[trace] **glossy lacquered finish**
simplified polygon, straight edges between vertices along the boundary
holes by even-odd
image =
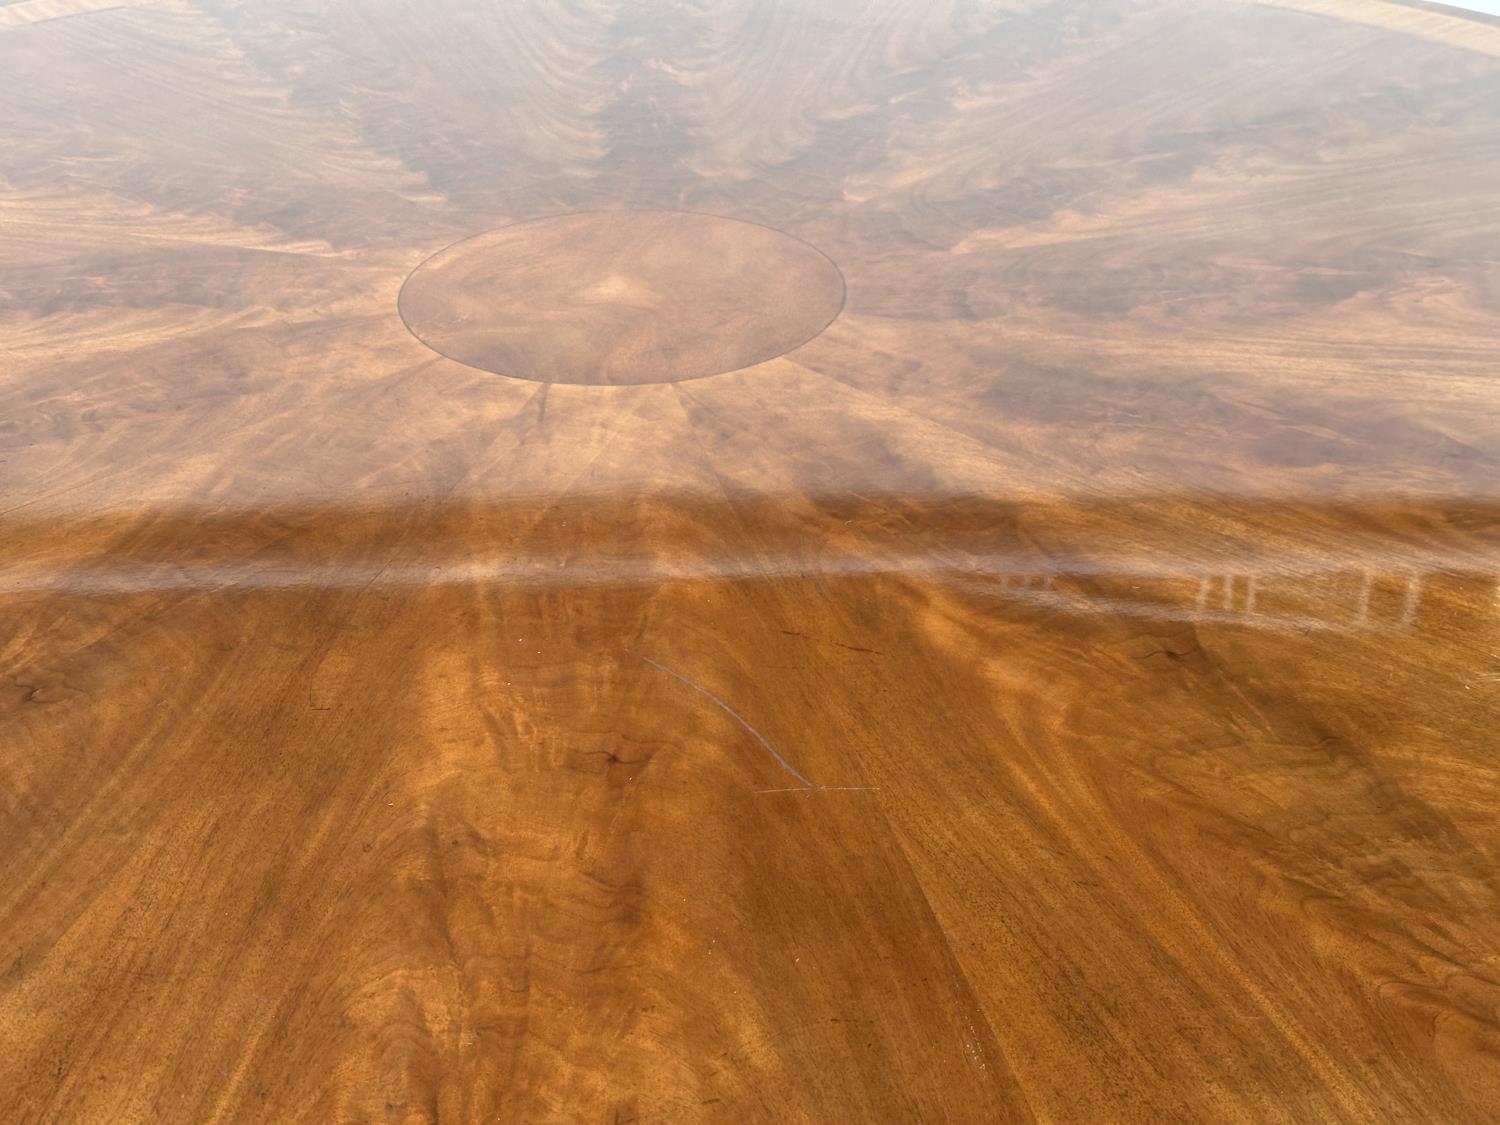
[[[756,365],[797,348],[825,329],[843,308],[847,288],[835,264],[811,246],[767,227],[694,213],[624,210],[552,217],[484,233],[445,249],[423,263],[403,285],[397,307],[411,332],[439,353],[483,370],[529,380],[594,385],[662,383],[701,378]]]
[[[566,3],[23,0],[0,7],[0,1112],[3,1122],[1492,1121],[1500,1116],[1500,587],[1500,26],[1382,0]]]

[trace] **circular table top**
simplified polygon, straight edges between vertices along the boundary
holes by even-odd
[[[17,0],[0,4],[0,843],[0,1119],[10,1121],[1493,1120],[1500,1115],[1500,827],[1494,726],[1500,686],[1500,22],[1389,0],[901,0],[470,4],[461,0]]]

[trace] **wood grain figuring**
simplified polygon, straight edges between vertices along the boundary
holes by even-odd
[[[0,5],[0,30],[96,12],[109,11],[135,6],[149,0],[8,0]]]
[[[162,0],[142,5],[24,0],[0,11],[0,1122],[1495,1122],[1500,1108],[1500,67],[1489,23],[1378,0],[932,0],[470,3],[466,0]]]
[[[696,214],[628,211],[547,218],[466,239],[423,262],[403,284],[397,307],[411,333],[442,355],[484,370],[530,380],[584,384],[639,384],[700,378],[755,365],[795,349],[825,329],[843,307],[846,286],[835,264],[814,248],[780,232],[752,224]]]
[[[1383,3],[1364,3],[1359,0],[1262,0],[1267,3],[1316,15],[1348,20],[1397,31],[1461,49],[1500,57],[1500,19],[1476,13],[1459,13],[1436,4],[1426,4],[1417,0]]]

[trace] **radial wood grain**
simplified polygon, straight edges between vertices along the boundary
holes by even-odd
[[[403,284],[397,306],[409,331],[440,354],[483,370],[536,381],[600,385],[659,383],[702,378],[758,364],[793,350],[823,331],[841,311],[847,290],[836,265],[812,246],[763,226],[692,213],[621,210],[544,218],[468,238],[424,261]]]
[[[1500,52],[1494,23],[1386,0],[952,0],[625,2],[25,0],[0,6],[0,1122],[1494,1122],[1500,1114]]]

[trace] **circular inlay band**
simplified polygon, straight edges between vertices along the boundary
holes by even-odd
[[[402,287],[398,304],[404,323],[420,341],[447,357],[487,371],[539,382],[612,385],[676,382],[737,370],[781,355],[813,339],[836,318],[843,305],[846,284],[836,265],[818,249],[788,234],[753,223],[694,213],[622,211],[566,215],[527,222],[479,234],[438,252],[417,267]]]

